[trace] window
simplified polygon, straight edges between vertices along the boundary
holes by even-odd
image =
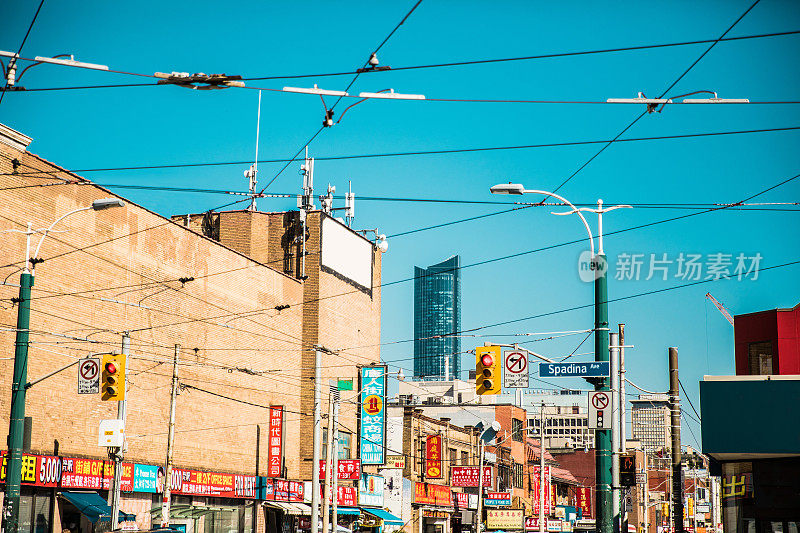
[[[772,342],[758,342],[749,344],[749,367],[751,375],[773,375],[773,369]]]
[[[450,469],[457,464],[457,450],[453,448],[449,448],[449,465]]]
[[[523,441],[523,437],[522,433],[524,424],[522,420],[512,418],[512,437],[514,441],[521,442]]]
[[[520,463],[512,463],[513,485],[516,488],[523,488],[524,475],[523,474],[523,465]]]
[[[465,451],[461,451],[461,465],[468,465],[469,463],[469,453]]]
[[[338,452],[337,459],[350,459],[351,445],[351,434],[345,432],[339,431],[338,438]]]

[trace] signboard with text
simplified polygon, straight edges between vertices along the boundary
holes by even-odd
[[[172,493],[176,494],[239,498],[255,498],[256,477],[249,475],[241,475],[213,472],[205,472],[187,469],[173,468],[170,483]]]
[[[394,469],[404,469],[406,461],[405,460],[405,456],[401,455],[387,455],[386,458],[385,468]]]
[[[535,465],[534,468],[533,478],[534,483],[533,498],[534,515],[539,515],[540,499],[540,489],[541,471],[539,465]],[[544,513],[546,515],[550,514],[551,502],[551,477],[550,466],[545,466],[544,502],[545,504]]]
[[[283,433],[283,406],[271,406],[270,409],[268,451],[268,477],[276,478],[282,476],[282,455]]]
[[[21,484],[26,485],[82,489],[102,489],[106,490],[110,487],[114,472],[114,462],[109,460],[76,458],[28,454],[23,454],[21,469]],[[130,493],[133,489],[133,477],[134,465],[130,463],[121,463],[121,490]],[[7,457],[7,452],[3,450],[0,471],[0,482],[5,482]]]
[[[582,514],[583,518],[590,518],[593,516],[592,511],[592,492],[591,487],[576,487],[576,507],[582,510]]]
[[[434,505],[451,507],[453,504],[453,500],[450,486],[416,482],[415,484],[414,503]]]
[[[372,464],[382,465],[385,460],[386,414],[385,406],[386,390],[386,377],[387,367],[383,365],[364,367],[360,368],[360,403],[359,448],[361,461],[363,465]]]
[[[511,492],[487,492],[484,498],[484,505],[489,506],[511,506]]]
[[[479,487],[478,466],[455,466],[451,468],[451,485],[455,487]],[[483,478],[482,487],[492,489],[492,466],[484,465]]]
[[[588,411],[589,415],[588,424],[588,429],[610,429],[612,422],[612,407],[611,392],[607,391],[594,391],[588,393]]]
[[[601,362],[593,362],[577,363],[573,362],[567,363],[555,363],[545,362],[539,363],[539,372],[541,377],[608,377],[610,373],[610,363],[606,361]]]
[[[520,530],[523,529],[523,515],[524,511],[520,509],[498,510],[494,509],[488,509],[486,512],[486,529]]]
[[[359,459],[340,459],[337,461],[338,479],[341,480],[356,480],[360,479],[361,473],[361,463]],[[321,459],[319,463],[320,467],[319,472],[320,480],[326,480],[326,461]]]
[[[437,479],[442,478],[442,436],[437,434],[438,435],[429,435],[426,439],[426,478]]]
[[[529,369],[527,352],[516,350],[509,350],[503,352],[503,376],[505,388],[528,388],[529,384]]]
[[[384,503],[384,478],[381,476],[364,473],[359,480],[358,506],[379,507],[383,507]]]

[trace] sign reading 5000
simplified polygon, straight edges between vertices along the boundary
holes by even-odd
[[[378,366],[362,367],[360,371],[360,457],[363,464],[384,464],[385,456],[386,419],[385,412],[386,380],[387,367],[383,365]]]

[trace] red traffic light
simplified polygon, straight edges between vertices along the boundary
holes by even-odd
[[[481,364],[484,366],[490,366],[494,364],[493,358],[490,354],[486,353],[481,356]]]
[[[110,374],[114,374],[117,372],[117,368],[115,364],[110,362],[107,362],[105,366],[105,371]]]

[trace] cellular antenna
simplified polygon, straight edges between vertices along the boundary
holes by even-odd
[[[256,132],[255,158],[254,162],[249,169],[244,172],[244,176],[249,179],[249,192],[251,196],[251,201],[248,210],[253,211],[257,211],[256,198],[257,172],[258,154],[260,127],[261,95],[261,91],[259,89],[258,94],[257,125]]]

